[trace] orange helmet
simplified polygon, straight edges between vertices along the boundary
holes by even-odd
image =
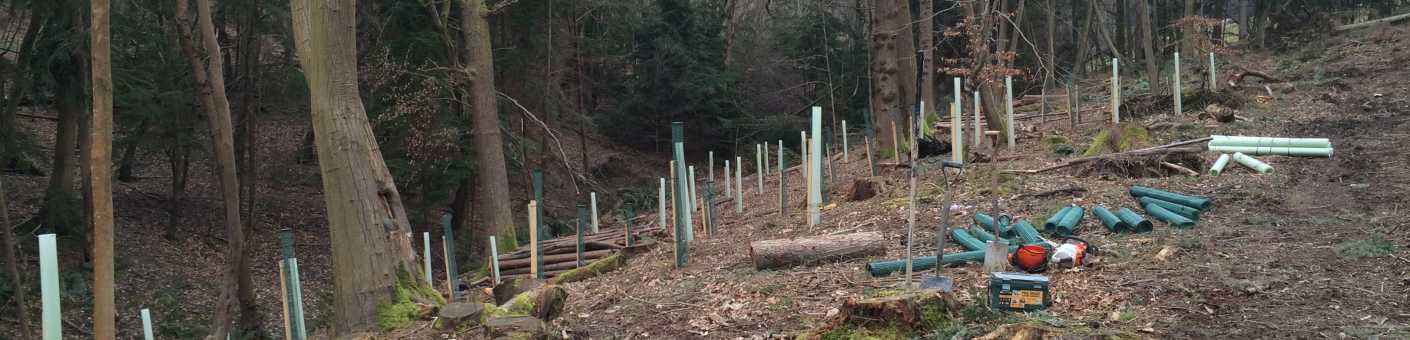
[[[1017,250],[1009,255],[1010,264],[1019,269],[1031,273],[1038,273],[1046,270],[1049,256],[1049,249],[1040,245],[1031,244],[1019,247]]]

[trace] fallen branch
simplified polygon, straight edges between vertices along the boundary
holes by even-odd
[[[512,102],[515,106],[521,109],[523,113],[544,128],[545,132],[552,138],[557,146],[562,162],[567,170],[574,175],[572,183],[574,187],[575,193],[581,193],[578,183],[579,178],[585,182],[590,182],[590,180],[572,168],[565,151],[560,140],[557,136],[547,124],[522,105],[515,99],[502,92],[497,92],[497,94]],[[512,3],[509,0],[505,3]]]
[[[1163,161],[1159,163],[1165,167],[1175,171],[1180,172],[1186,175],[1191,176],[1197,176],[1200,174],[1195,171],[1190,169],[1173,163]]]
[[[1204,151],[1204,147],[1181,149],[1173,149],[1176,147],[1206,142],[1212,139],[1209,137],[1179,142],[1153,147],[1124,152],[1078,158],[1060,164],[1039,169],[1025,170],[1003,170],[1002,173],[1019,174],[1023,174],[1028,175],[1041,173],[1085,163],[1100,159],[1106,159],[1117,157],[1161,153],[1200,152]]]
[[[1264,83],[1279,83],[1284,81],[1260,71],[1246,70],[1247,71],[1240,72],[1229,78],[1229,86],[1235,88],[1241,88],[1242,83],[1246,77],[1256,77],[1262,79]]]
[[[1018,198],[1026,198],[1030,197],[1035,198],[1042,198],[1060,194],[1067,194],[1072,196],[1076,196],[1087,193],[1089,190],[1083,187],[1069,187],[1065,188],[1052,190],[1030,194],[1023,194],[1018,196]]]
[[[29,118],[40,119],[52,121],[58,121],[58,117],[53,117],[40,115],[20,113],[16,113],[17,116]]]
[[[1406,19],[1410,17],[1410,13],[1402,14],[1358,23],[1343,25],[1334,27],[1334,31],[1343,31],[1368,27],[1381,23],[1387,23]]]

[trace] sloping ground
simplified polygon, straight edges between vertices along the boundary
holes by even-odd
[[[956,299],[982,310],[966,312],[961,324],[921,332],[935,335],[973,337],[1006,323],[1030,322],[1071,334],[1115,331],[1144,337],[1207,338],[1410,337],[1410,259],[1406,198],[1410,190],[1406,125],[1410,118],[1409,30],[1403,26],[1318,40],[1287,58],[1274,54],[1227,56],[1221,74],[1247,69],[1277,70],[1297,87],[1268,100],[1262,88],[1238,91],[1252,101],[1238,113],[1249,120],[1226,124],[1195,118],[1198,107],[1183,116],[1155,115],[1141,119],[1143,123],[1170,122],[1175,127],[1153,131],[1153,145],[1219,134],[1330,138],[1338,153],[1331,159],[1260,156],[1278,170],[1262,176],[1235,165],[1222,176],[1146,178],[1135,179],[1071,169],[1030,176],[1009,176],[989,177],[997,169],[1036,169],[1056,163],[1030,134],[1021,139],[1018,161],[975,165],[957,187],[956,203],[964,209],[956,220],[966,225],[974,212],[989,212],[995,195],[1003,212],[1038,222],[1065,203],[1135,207],[1125,189],[1134,184],[1212,197],[1216,204],[1193,229],[1174,229],[1160,222],[1151,234],[1110,234],[1089,214],[1078,232],[1107,251],[1100,264],[1079,270],[1049,271],[1056,303],[1046,313],[1027,315],[1001,315],[982,312],[985,278],[973,264],[944,270],[957,281]],[[750,240],[865,231],[883,232],[891,245],[887,259],[904,256],[905,202],[904,172],[880,171],[881,195],[862,202],[843,202],[836,192],[820,226],[808,228],[803,215],[801,177],[789,177],[789,215],[778,216],[775,178],[771,175],[761,196],[752,177],[746,178],[744,214],[735,214],[732,201],[721,205],[719,234],[696,237],[687,268],[674,269],[671,250],[664,247],[632,261],[626,269],[568,286],[570,296],[564,318],[556,323],[570,334],[598,338],[754,338],[791,334],[819,326],[846,298],[876,295],[899,286],[901,277],[872,278],[863,271],[865,260],[757,272],[748,260]],[[921,179],[917,239],[933,240],[942,192],[937,172],[930,171]],[[1089,142],[1098,126],[1086,124],[1077,132],[1065,131],[1066,120],[1039,129],[1065,135],[1079,144]],[[866,172],[860,153],[853,153],[850,164],[839,164],[836,188]],[[1087,188],[1085,196],[1018,199],[1019,195],[1069,187]],[[919,254],[933,254],[927,241],[916,244]],[[1163,261],[1155,258],[1163,248],[1174,253]],[[1206,164],[1218,155],[1205,152]],[[1094,115],[1083,121],[1104,121]]]
[[[150,308],[158,338],[193,338],[205,333],[222,276],[225,230],[219,213],[221,205],[206,140],[200,138],[191,168],[176,242],[162,238],[167,225],[171,175],[163,150],[138,149],[140,160],[134,170],[137,181],[115,183],[118,327],[120,339],[141,337],[140,308]],[[259,131],[257,221],[249,235],[251,270],[261,316],[268,334],[282,334],[277,262],[280,256],[278,230],[293,227],[305,299],[306,316],[310,331],[326,325],[333,288],[331,258],[317,164],[299,164],[295,159],[310,122],[305,114],[261,116]],[[63,259],[65,336],[76,339],[88,338],[91,327],[91,277],[80,271],[85,245],[61,245]],[[665,163],[610,144],[598,136],[588,135],[589,167],[610,168],[612,177],[600,183],[603,188],[646,184],[651,170],[666,167]],[[7,174],[0,176],[9,197],[11,217],[16,224],[37,212],[48,178]],[[571,202],[593,188],[581,183],[583,194],[575,194],[554,146],[545,176],[545,195],[553,202]],[[35,137],[43,155],[53,154],[54,123],[46,120],[20,118],[21,122]],[[35,236],[27,229],[17,234],[25,272],[37,272]],[[528,179],[521,171],[510,173],[512,199],[518,211],[530,198]],[[575,170],[582,171],[580,144],[577,135],[561,132],[559,136]],[[18,338],[16,321],[6,311],[0,319],[0,338]],[[38,317],[38,292],[36,275],[27,279],[33,321]],[[548,205],[550,215],[573,216],[571,204]],[[418,225],[413,230],[439,233],[440,226]],[[53,112],[26,107],[24,113],[52,116]],[[617,201],[612,195],[601,195],[607,208]],[[633,159],[607,167],[610,160]],[[434,268],[443,268],[438,251]],[[41,168],[47,171],[49,159],[42,159]],[[436,271],[437,280],[444,280],[444,272]]]

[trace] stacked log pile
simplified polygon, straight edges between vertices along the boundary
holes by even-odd
[[[562,237],[541,241],[542,253],[542,269],[546,278],[554,277],[578,267],[577,256],[577,235],[569,235]],[[627,248],[625,232],[619,228],[601,230],[599,233],[583,235],[583,266],[595,260],[609,257]],[[524,246],[513,252],[503,254],[498,257],[501,276],[505,279],[509,279],[529,276],[532,262],[528,247]],[[632,229],[633,246],[643,244],[641,236],[659,233],[665,231],[659,227]]]

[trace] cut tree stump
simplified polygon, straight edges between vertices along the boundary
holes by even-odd
[[[504,304],[516,296],[525,292],[533,290],[545,284],[544,280],[540,280],[532,278],[515,278],[513,279],[503,280],[501,284],[495,286],[492,290],[495,304]]]
[[[542,339],[547,338],[549,332],[547,323],[539,319],[528,316],[505,316],[489,318],[484,324],[485,339]]]
[[[865,178],[856,178],[846,190],[846,197],[848,201],[860,201],[872,198],[877,194],[876,184],[869,179]]]
[[[484,303],[476,302],[453,302],[445,305],[439,310],[440,325],[440,329],[445,330],[455,329],[462,325],[471,325],[478,324],[486,307]],[[474,324],[466,324],[470,322]]]
[[[816,237],[758,241],[751,243],[750,258],[758,270],[781,268],[831,261],[838,261],[863,257],[884,255],[886,250],[886,241],[879,232],[864,232],[849,234],[820,236]]]
[[[910,329],[917,326],[924,318],[925,306],[937,306],[946,313],[953,313],[951,307],[957,305],[950,296],[940,290],[928,289],[886,297],[866,298],[862,299],[850,298],[839,309],[839,313],[820,327],[802,335],[798,339],[821,339],[826,335],[839,327],[844,327],[853,319],[863,320],[868,323],[873,323],[877,321],[889,322],[891,326]]]

